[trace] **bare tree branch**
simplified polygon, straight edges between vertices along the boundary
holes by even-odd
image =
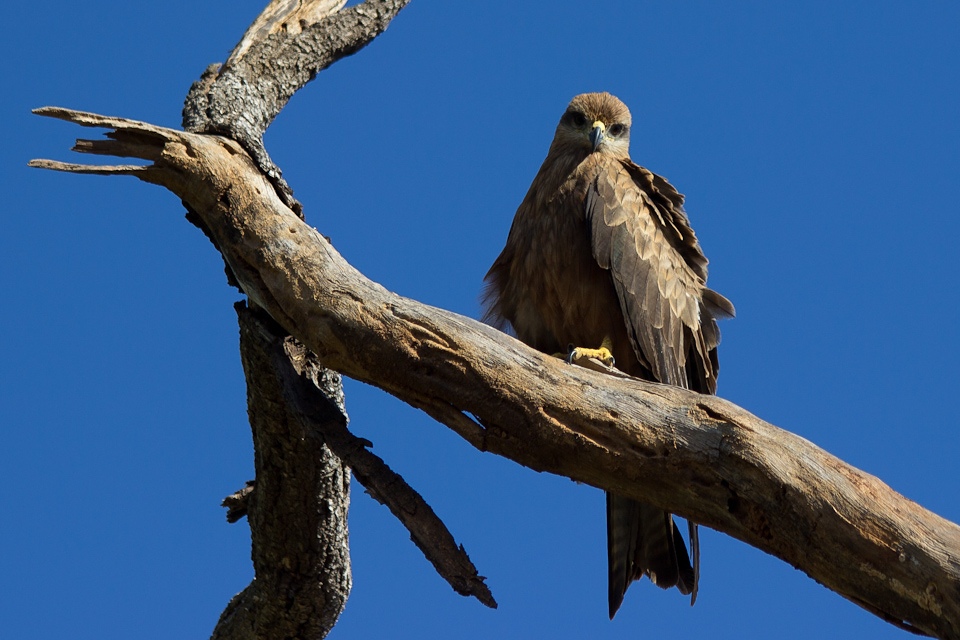
[[[247,295],[331,368],[380,387],[444,422],[477,448],[502,455],[534,469],[559,474],[664,508],[733,536],[781,558],[852,601],[896,624],[941,638],[960,638],[960,527],[918,506],[874,477],[852,467],[805,440],[777,428],[722,399],[665,386],[593,372],[547,357],[478,322],[389,293],[348,265],[327,240],[288,209],[236,143],[211,136],[198,136],[126,120],[48,107],[37,113],[113,130],[110,145],[86,143],[77,150],[141,156],[153,163],[129,174],[170,189],[188,203],[203,220]],[[75,165],[36,160],[31,165],[73,172]]]
[[[412,537],[438,571],[461,595],[472,595],[488,606],[497,607],[493,597],[464,551],[422,498],[347,430],[340,376],[320,366],[315,357],[265,314],[238,304],[242,358],[248,386],[248,406],[255,443],[256,481],[227,499],[232,522],[246,514],[250,521],[256,579],[230,602],[213,633],[213,639],[278,638],[323,638],[335,624],[345,604],[351,585],[348,539],[346,531],[350,468],[376,499],[388,505],[412,533]]]
[[[229,603],[212,634],[214,640],[250,640],[266,638],[301,638],[311,640],[323,638],[336,623],[344,607],[352,582],[346,526],[349,501],[349,468],[324,443],[322,432],[328,424],[343,425],[345,421],[339,375],[328,371],[324,376],[305,379],[291,365],[285,351],[285,332],[274,329],[275,325],[262,311],[258,314],[239,303],[237,307],[240,330],[240,349],[248,390],[248,411],[255,444],[256,485],[245,497],[247,516],[250,523],[255,580]],[[308,414],[295,409],[303,404],[312,407]]]
[[[273,0],[254,22],[223,66],[211,65],[193,86],[184,104],[184,127],[193,132],[221,131],[239,143],[251,154],[260,171],[270,179],[283,203],[302,216],[301,207],[262,145],[262,133],[291,96],[327,65],[362,48],[385,29],[407,0],[370,0],[343,12],[344,0]],[[315,425],[333,451],[353,469],[354,474],[371,495],[389,507],[411,533],[411,537],[440,574],[461,595],[473,595],[489,607],[497,604],[467,555],[422,497],[346,429],[346,414],[342,422],[313,415],[311,406],[298,401],[313,394],[307,378],[319,387],[319,381],[331,378],[312,354],[289,337],[284,342],[288,363],[308,388],[288,398],[287,412],[297,414],[303,423]],[[254,497],[253,486],[225,500],[229,505],[228,519],[241,517]],[[320,496],[310,494],[310,486],[303,486],[299,497],[291,492],[286,496],[289,504],[312,503]],[[345,553],[335,556],[347,566],[327,565],[333,579],[349,571],[349,556]],[[216,241],[199,216],[188,205],[188,220],[199,227],[216,245]],[[245,345],[249,360],[256,360],[252,351],[269,345],[263,341]],[[272,544],[268,536],[254,536],[254,546]],[[300,585],[301,591],[324,590],[323,585]],[[236,285],[235,277],[228,264],[226,272],[229,283]],[[323,576],[300,575],[298,579],[323,581]],[[316,628],[312,622],[304,619],[302,628]],[[300,608],[292,613],[309,615],[309,610]],[[346,528],[326,532],[346,535]],[[258,456],[260,439],[254,437]],[[248,385],[260,380],[248,377]],[[254,555],[266,553],[255,548]],[[105,145],[98,152],[109,152]],[[256,388],[248,391],[257,396]]]
[[[378,502],[387,506],[410,532],[412,540],[444,579],[461,595],[475,597],[488,607],[496,608],[496,601],[463,548],[457,544],[453,536],[428,504],[401,476],[390,469],[382,460],[367,449],[370,443],[349,433],[344,422],[318,421],[325,444],[350,467],[355,477]],[[290,336],[284,342],[285,353],[306,385],[328,374],[315,355]],[[303,400],[311,400],[306,394],[298,394],[290,398],[291,409],[305,416],[311,416],[316,410],[312,403],[303,404]]]
[[[237,141],[246,149],[262,172],[271,179],[284,203],[299,214],[301,210],[279,169],[272,161],[263,145],[262,137],[267,128],[293,95],[321,71],[340,59],[359,51],[385,30],[391,21],[410,0],[370,0],[343,10],[341,0],[274,0],[255,21],[222,67],[211,66],[191,88],[184,105],[183,124],[186,131],[219,133]]]
[[[254,490],[255,485],[255,481],[248,481],[244,487],[236,492],[224,498],[221,505],[228,508],[226,518],[229,523],[236,523],[248,514],[249,498]]]
[[[245,57],[247,52],[259,45],[269,36],[275,33],[284,33],[294,36],[328,16],[339,11],[346,4],[345,0],[272,0],[247,30],[224,64],[228,67]]]

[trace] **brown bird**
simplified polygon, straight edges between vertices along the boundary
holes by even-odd
[[[512,328],[519,340],[545,353],[567,352],[575,344],[575,354],[614,360],[618,368],[640,378],[712,394],[716,391],[718,330],[715,318],[734,316],[734,307],[727,299],[706,287],[707,263],[682,206],[684,198],[665,179],[632,162],[629,155],[630,111],[619,99],[605,92],[576,95],[560,120],[548,154],[517,211],[504,248],[485,278],[485,319],[507,330]],[[699,576],[699,547],[696,523],[689,522],[690,556],[671,513],[607,492],[607,535],[609,582],[609,615],[613,619],[629,584],[645,575],[664,589],[675,586],[695,602]]]

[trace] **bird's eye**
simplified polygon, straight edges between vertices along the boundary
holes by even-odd
[[[584,114],[577,111],[570,111],[566,113],[566,114],[564,119],[571,125],[576,128],[580,128],[584,126],[587,122],[586,118]]]
[[[612,137],[619,137],[627,133],[628,129],[627,125],[619,124],[612,124],[608,130],[608,134]]]

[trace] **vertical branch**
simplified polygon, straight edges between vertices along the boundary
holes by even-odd
[[[349,468],[323,444],[320,425],[328,421],[345,428],[346,420],[339,374],[311,366],[305,372],[303,359],[288,348],[289,335],[263,314],[238,306],[241,334],[241,354],[248,387],[248,407],[255,445],[256,484],[247,501],[256,579],[226,607],[212,637],[217,638],[323,638],[336,623],[350,591],[351,577],[346,521],[349,498]],[[191,89],[184,103],[183,126],[188,131],[222,133],[244,146],[285,204],[302,217],[301,206],[262,144],[263,133],[292,95],[330,64],[359,50],[379,35],[408,0],[370,0],[344,11],[345,0],[272,0],[244,35],[224,65],[210,65]],[[188,219],[211,237],[206,226],[188,206]],[[226,270],[229,283],[237,285],[229,265]]]
[[[248,388],[248,409],[255,447],[256,484],[247,504],[252,540],[252,555],[256,576],[253,582],[230,602],[213,633],[214,640],[268,638],[300,638],[306,640],[325,637],[343,610],[351,585],[347,524],[349,500],[349,468],[325,446],[321,433],[327,421],[342,427],[347,423],[339,374],[323,370],[316,377],[298,369],[287,348],[288,335],[264,313],[238,302],[241,356]]]

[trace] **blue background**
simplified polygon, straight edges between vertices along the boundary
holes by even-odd
[[[960,354],[956,268],[960,155],[960,5],[954,2],[551,2],[413,0],[382,37],[360,53],[333,66],[294,98],[267,134],[266,143],[317,228],[362,272],[395,292],[476,318],[482,276],[501,248],[514,212],[546,152],[557,120],[573,94],[606,89],[624,99],[634,113],[633,158],[677,184],[712,266],[710,284],[736,303],[739,317],[722,325],[720,395],[816,443],[948,519],[959,521],[957,400]],[[96,162],[67,152],[74,138],[101,134],[28,113],[50,103],[179,127],[182,98],[207,64],[224,59],[263,3],[251,1],[91,2],[13,3],[2,52],[4,141],[0,148],[5,197],[1,251],[0,469],[0,625],[6,638],[198,638],[208,636],[226,602],[252,578],[247,523],[227,525],[218,503],[252,476],[252,454],[232,303],[240,296],[225,284],[221,260],[169,192],[131,179],[65,175],[26,168],[30,157]],[[355,431],[422,493],[465,546],[501,604],[495,612],[450,591],[390,514],[355,486],[350,521],[355,585],[333,638],[636,638],[650,634],[721,638],[910,638],[773,557],[713,531],[702,532],[702,583],[698,604],[645,583],[633,585],[615,622],[607,621],[602,492],[476,452],[442,425],[377,390],[348,381],[347,404]]]

